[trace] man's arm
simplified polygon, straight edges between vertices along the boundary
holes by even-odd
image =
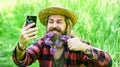
[[[91,54],[86,54],[86,52],[83,58],[84,64],[88,67],[111,67],[112,65],[112,60],[108,53],[106,53],[106,52],[99,49],[97,49],[94,47],[92,47],[91,50]]]
[[[37,32],[37,28],[30,28],[36,24],[34,23],[30,24],[27,26],[24,25],[27,23],[24,23],[23,27],[20,33],[20,37],[19,42],[16,48],[16,57],[18,60],[22,60],[23,59],[25,55],[25,50],[27,45],[27,41],[28,42],[36,37]]]
[[[16,65],[25,67],[26,66],[30,65],[31,64],[37,60],[35,59],[38,59],[40,55],[41,51],[41,49],[40,51],[41,47],[42,43],[41,45],[42,41],[40,38],[38,41],[32,44],[29,48],[25,50],[25,55],[24,53],[23,59],[19,60],[17,58],[16,49],[20,50],[19,49],[16,45],[15,51],[14,49],[12,57]]]
[[[14,53],[13,56],[14,54],[17,61],[22,61],[25,57],[26,53],[26,49],[27,43],[28,42],[36,37],[37,32],[37,28],[36,27],[34,28],[30,28],[36,24],[34,23],[30,24],[26,26],[25,27],[25,22],[23,26],[23,27],[20,33],[20,38],[18,43],[13,53]]]
[[[82,51],[84,55],[84,57],[82,58],[84,62],[84,64],[88,67],[108,67],[112,66],[112,60],[110,56],[108,56],[110,55],[105,52],[101,50],[91,46],[85,42],[78,40],[80,39],[76,37],[74,38],[68,39],[67,43],[68,41],[68,48],[71,50],[78,51]]]
[[[16,52],[15,51],[16,57],[17,60],[21,60],[25,57],[25,53],[26,47],[22,46],[24,47],[20,46],[22,44],[18,43],[15,50]]]

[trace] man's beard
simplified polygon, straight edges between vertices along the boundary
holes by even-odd
[[[51,39],[51,40],[53,43],[53,45],[57,45],[58,43],[58,42],[62,41],[60,40],[62,35],[66,35],[67,34],[66,30],[62,31],[59,27],[55,28],[51,28],[53,27],[49,28],[50,29],[46,32],[48,33],[49,32],[53,32],[54,34],[54,35]]]

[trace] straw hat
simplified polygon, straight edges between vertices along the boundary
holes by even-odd
[[[78,18],[76,14],[70,10],[57,6],[53,7],[51,7],[41,10],[38,15],[40,21],[45,27],[46,25],[45,20],[48,16],[53,15],[62,15],[67,17],[71,19],[72,23],[72,26],[74,26],[77,21]]]

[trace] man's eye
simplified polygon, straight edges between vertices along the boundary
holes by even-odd
[[[50,23],[54,23],[51,21],[47,22]]]
[[[58,24],[61,24],[63,22],[58,22]]]

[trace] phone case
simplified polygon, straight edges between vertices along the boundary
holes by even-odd
[[[26,21],[26,26],[32,23],[35,23],[35,25],[30,28],[36,27],[36,22],[37,16],[27,16]]]

